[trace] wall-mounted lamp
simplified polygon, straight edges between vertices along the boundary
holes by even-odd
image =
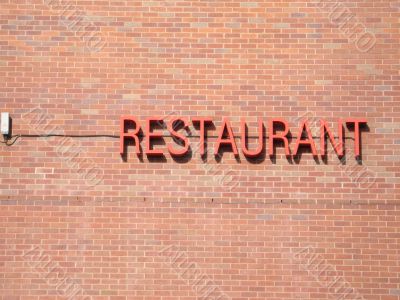
[[[8,112],[2,112],[1,115],[1,124],[0,128],[1,134],[7,138],[10,136],[10,126],[11,122],[10,121],[10,117]]]

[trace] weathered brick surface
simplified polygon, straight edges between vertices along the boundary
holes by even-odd
[[[4,299],[53,299],[57,292],[63,300],[62,290],[57,288],[56,274],[74,279],[84,295],[100,299],[201,299],[200,285],[193,286],[196,270],[210,280],[209,287],[217,287],[231,299],[339,299],[345,295],[347,299],[398,299],[399,281],[399,208],[394,205],[357,205],[235,204],[144,202],[135,201],[116,205],[103,202],[103,206],[81,205],[72,202],[68,205],[26,205],[19,203],[2,206],[1,217],[2,239],[7,242],[1,244],[1,291]],[[41,248],[44,254],[30,254],[33,245]],[[305,248],[315,252],[315,256],[301,256]],[[175,262],[169,251],[181,253]],[[349,287],[355,289],[350,293],[343,292]],[[59,268],[50,273],[53,264]],[[189,273],[192,280],[187,281],[185,275]]]
[[[200,288],[182,278],[180,270],[165,262],[162,250],[169,246],[186,256],[218,289],[232,299],[351,299],[357,299],[355,292],[346,296],[321,284],[329,275],[316,276],[304,255],[296,260],[296,251],[308,246],[319,255],[316,260],[325,266],[334,266],[337,276],[366,299],[399,299],[399,241],[400,92],[399,83],[399,5],[393,1],[198,1],[87,1],[69,2],[61,0],[5,1],[0,2],[0,111],[11,112],[14,135],[58,134],[58,137],[20,137],[11,147],[0,143],[0,296],[5,299],[66,299],[62,287],[57,287],[45,278],[46,270],[34,268],[27,251],[36,245],[82,288],[82,293],[95,299],[201,299]],[[270,158],[267,152],[257,160],[246,159],[241,153],[238,159],[229,151],[216,159],[212,153],[218,130],[209,131],[208,155],[203,160],[197,152],[184,158],[173,159],[162,144],[166,159],[151,159],[134,155],[134,146],[129,146],[127,156],[121,157],[119,152],[119,116],[133,114],[144,124],[146,117],[160,116],[168,120],[174,116],[212,116],[218,129],[223,117],[229,117],[240,148],[239,127],[242,116],[252,122],[249,131],[255,136],[257,118],[281,117],[289,121],[293,136],[297,136],[298,124],[303,117],[311,120],[313,135],[320,135],[315,120],[323,117],[333,126],[338,118],[356,117],[368,119],[369,131],[362,134],[362,162],[353,158],[353,133],[346,128],[346,161],[330,153],[326,160],[316,159],[306,150],[299,159],[287,160],[281,147],[276,157]],[[358,38],[361,30],[367,30],[376,40],[371,49]],[[197,149],[198,137],[191,137],[192,148]],[[68,137],[64,135],[101,135],[94,137]],[[191,126],[192,135],[197,136],[197,130]]]

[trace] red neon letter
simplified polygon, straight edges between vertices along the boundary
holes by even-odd
[[[360,141],[361,137],[360,132],[360,125],[362,124],[366,124],[368,120],[364,119],[353,119],[349,118],[351,119],[346,119],[346,123],[349,124],[354,124],[354,149],[355,157],[360,156],[360,149],[361,145]]]
[[[336,143],[334,136],[327,126],[327,122],[321,118],[320,123],[320,152],[321,156],[325,156],[326,155],[326,151],[325,146],[326,145],[325,140],[325,139],[327,135],[330,141],[333,146],[334,150],[339,157],[343,156],[344,152],[343,151],[343,130],[342,121],[343,120],[339,119],[338,124],[338,142]]]
[[[139,154],[141,153],[139,139],[138,134],[140,130],[140,126],[139,123],[135,117],[131,116],[121,116],[120,119],[120,155],[124,154],[125,143],[125,139],[128,138],[132,138],[135,142],[136,153]],[[135,126],[135,130],[132,132],[125,132],[125,122],[127,121],[132,122]]]
[[[198,122],[200,125],[200,141],[199,139],[200,147],[200,154],[202,157],[205,153],[205,144],[206,132],[205,128],[206,123],[211,123],[213,119],[209,118],[197,117],[199,118],[194,118],[192,119],[192,123],[194,124]]]
[[[252,151],[250,151],[247,147],[246,140],[247,142],[247,126],[244,119],[241,119],[241,146],[244,156],[252,158],[258,156],[262,151],[264,147],[263,129],[263,125],[262,120],[258,120],[258,142],[259,144],[257,149]]]
[[[272,156],[275,154],[274,151],[274,144],[275,140],[278,140],[283,141],[285,150],[285,155],[288,156],[290,155],[289,143],[288,142],[287,136],[289,132],[288,124],[285,120],[278,118],[274,118],[276,119],[271,119],[269,122],[269,155]],[[276,124],[282,124],[284,128],[280,135],[274,133],[275,125]]]
[[[300,145],[309,146],[311,149],[313,156],[317,156],[317,153],[314,141],[307,120],[304,120],[301,124],[300,128],[299,129],[297,140],[295,146],[294,154],[292,155],[296,156],[300,147]],[[304,131],[305,128],[307,135],[306,139],[302,140],[302,135]]]
[[[217,140],[216,143],[214,154],[216,155],[220,152],[219,151],[221,144],[228,145],[230,145],[232,149],[235,156],[238,155],[238,152],[234,137],[228,118],[224,118],[223,121],[222,127]],[[228,138],[223,138],[225,131],[225,129],[228,135]]]
[[[183,148],[179,150],[173,149],[175,148],[170,145],[168,145],[168,149],[171,155],[176,156],[183,156],[187,153],[189,149],[189,145],[188,138],[184,135],[177,132],[174,128],[174,124],[177,122],[181,122],[183,123],[183,127],[184,129],[188,127],[188,122],[183,118],[177,117],[179,118],[174,118],[168,123],[167,127],[172,137],[174,137],[181,141],[183,141],[183,144],[178,144],[184,147]]]
[[[161,118],[147,118],[146,121],[147,125],[146,144],[146,149],[145,151],[146,155],[151,156],[163,156],[163,151],[159,149],[152,149],[151,140],[154,139],[162,139],[162,133],[155,133],[151,131],[151,128],[152,122],[158,122],[160,125],[163,121],[164,120]]]

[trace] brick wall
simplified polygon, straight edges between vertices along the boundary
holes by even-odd
[[[399,81],[399,3],[395,1],[178,1],[74,1],[55,0],[7,1],[0,2],[0,112],[8,111],[12,118],[12,138],[0,147],[0,202],[1,206],[0,247],[0,296],[4,299],[75,299],[146,299],[357,299],[400,299],[399,197],[400,94]],[[215,157],[212,151],[224,116],[230,118],[237,145],[241,148],[240,119],[246,118],[251,136],[256,136],[258,119],[285,118],[288,122],[295,141],[300,121],[307,118],[319,150],[319,118],[327,120],[336,136],[338,118],[366,118],[369,124],[362,134],[362,156],[357,161],[353,156],[353,131],[345,126],[345,158],[338,158],[329,142],[327,158],[313,156],[306,148],[300,157],[286,158],[282,147],[277,147],[277,156],[270,157],[266,148],[256,160],[235,156],[227,148]],[[126,156],[119,153],[120,115],[134,115],[143,125],[147,117],[159,116],[167,122],[176,116],[213,118],[215,127],[210,129],[206,157],[198,154],[198,129],[190,125],[192,154],[179,158],[171,158],[165,147],[174,141],[166,135],[164,144],[154,146],[166,152],[162,158],[137,157],[134,145],[128,145]],[[253,149],[258,145],[253,137],[248,142]]]

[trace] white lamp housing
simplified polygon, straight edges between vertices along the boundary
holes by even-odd
[[[10,122],[9,113],[7,112],[2,112],[1,115],[1,134],[5,135],[9,135],[10,131]]]

